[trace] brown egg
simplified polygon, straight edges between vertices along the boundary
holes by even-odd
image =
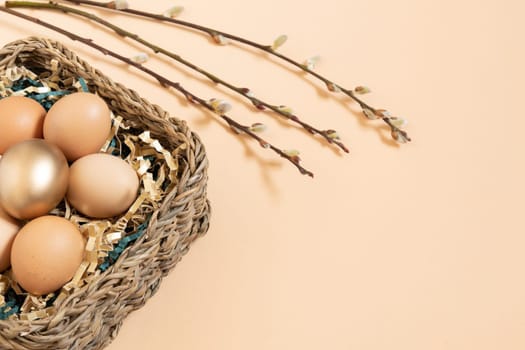
[[[89,155],[79,159],[70,168],[69,186],[66,197],[70,204],[76,209],[83,214],[93,218],[108,218],[121,214],[127,210],[136,199],[139,186],[139,181],[137,173],[130,165],[120,158],[107,154],[99,153]]]
[[[0,207],[0,273],[5,271],[10,265],[10,258],[11,250],[14,239],[20,228],[18,221],[11,217]]]
[[[105,142],[110,132],[111,126],[111,120],[110,111],[106,103],[95,94],[80,92],[68,95],[58,100],[48,112],[44,123],[43,132],[44,138],[48,141],[58,146],[69,161],[73,161],[81,157],[89,154],[98,152]]]
[[[15,280],[28,292],[35,295],[44,295],[59,289],[72,278],[82,262],[85,246],[85,241],[77,227],[72,223],[64,218],[53,216],[42,216],[27,223],[19,232],[15,238],[11,253],[11,264]]]
[[[31,98],[20,96],[10,96],[0,100],[0,154],[2,154],[11,146],[24,140],[43,137],[43,125],[46,112],[44,108],[37,102]]]

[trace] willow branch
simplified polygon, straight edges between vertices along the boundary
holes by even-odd
[[[280,59],[287,62],[321,81],[327,86],[330,91],[340,91],[349,97],[359,105],[368,119],[381,119],[390,127],[392,134],[395,139],[394,134],[400,135],[406,142],[411,140],[407,133],[392,123],[396,118],[384,113],[384,110],[372,107],[357,96],[352,89],[348,89],[323,76],[309,68],[308,65],[300,63],[293,59],[278,52],[270,45],[265,45],[222,31],[193,23],[162,15],[134,9],[130,8],[120,9],[115,9],[115,1],[105,2],[86,0],[62,0],[70,3],[87,5],[101,8],[115,10],[136,16],[148,18],[170,23],[189,28],[205,33],[209,35],[216,40],[221,37],[247,45],[263,51]],[[374,116],[378,118],[370,118]]]
[[[223,86],[247,99],[255,106],[260,109],[267,108],[292,122],[297,124],[312,134],[316,134],[321,136],[329,143],[337,145],[339,148],[348,153],[347,147],[331,135],[334,135],[333,130],[321,130],[301,120],[300,118],[281,106],[271,104],[265,101],[251,95],[249,89],[236,86],[196,65],[180,56],[180,55],[156,45],[144,39],[137,34],[124,29],[105,20],[91,13],[59,4],[51,1],[48,3],[40,3],[28,1],[6,1],[6,6],[10,8],[27,8],[46,9],[64,12],[70,14],[74,14],[95,22],[112,30],[122,37],[126,37],[143,45],[149,48],[155,53],[160,53],[178,62],[203,75],[213,82]]]
[[[110,56],[138,69],[153,77],[164,87],[171,87],[183,94],[188,101],[197,103],[203,107],[219,115],[234,131],[244,133],[259,142],[262,147],[270,149],[293,164],[303,175],[307,175],[313,178],[313,173],[306,169],[300,165],[300,159],[295,155],[291,155],[279,148],[266,141],[258,135],[251,131],[250,127],[237,122],[230,117],[223,113],[217,113],[216,109],[206,100],[201,98],[187,90],[179,83],[168,79],[158,73],[115,52],[97,44],[91,39],[83,37],[39,19],[13,10],[4,6],[0,6],[0,11],[7,13],[45,27],[66,36],[72,40],[80,42],[100,52],[105,55]]]

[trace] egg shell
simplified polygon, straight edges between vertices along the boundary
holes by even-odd
[[[127,210],[136,199],[139,186],[139,180],[136,171],[126,162],[120,158],[103,153],[89,155],[79,159],[71,165],[70,170],[69,185],[66,197],[70,204],[81,213],[92,218],[109,218],[121,214]]]
[[[67,190],[69,175],[69,167],[65,157],[58,147],[41,139],[34,139],[21,142],[9,148],[0,160],[0,204],[9,215],[19,219],[31,219],[46,214],[56,206],[64,197]]]
[[[11,217],[0,207],[0,273],[8,269],[10,265],[10,258],[12,245],[16,235],[20,229],[20,225],[18,221]]]
[[[72,278],[82,262],[85,246],[85,240],[76,226],[65,218],[54,216],[42,216],[27,223],[17,234],[13,243],[11,254],[11,264],[14,277],[20,286],[33,295],[44,295],[58,290]]]
[[[89,154],[98,152],[104,144],[110,132],[111,126],[111,115],[108,107],[104,100],[94,94],[82,92],[78,92],[66,96],[57,101],[51,108],[46,116],[43,128],[43,134],[45,139],[59,147],[69,161],[73,161],[81,157]]]
[[[22,141],[34,138],[43,138],[43,125],[46,114],[46,110],[37,102],[30,98],[22,96],[10,96],[0,100],[0,154],[2,154],[11,146]]]

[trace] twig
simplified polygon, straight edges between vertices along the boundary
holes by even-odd
[[[188,101],[197,103],[220,116],[234,131],[243,132],[260,143],[262,147],[270,149],[293,164],[302,174],[313,177],[313,173],[306,169],[300,165],[300,159],[295,155],[291,155],[266,141],[251,131],[250,127],[239,123],[223,113],[217,113],[217,110],[207,101],[195,95],[183,87],[180,83],[172,81],[142,65],[133,61],[132,60],[106,48],[97,44],[93,40],[78,35],[39,19],[13,10],[4,6],[0,6],[0,11],[7,13],[45,27],[70,38],[71,40],[80,42],[106,55],[113,57],[146,73],[156,79],[162,86],[171,87],[175,89],[185,96]]]
[[[340,91],[359,104],[365,116],[369,119],[381,119],[390,127],[393,137],[401,142],[412,141],[405,131],[393,124],[394,118],[389,114],[385,114],[384,110],[375,108],[371,106],[358,97],[352,89],[347,89],[310,69],[307,64],[302,64],[278,52],[270,45],[265,45],[222,31],[185,21],[157,14],[130,8],[129,7],[121,9],[116,8],[115,1],[104,2],[85,0],[63,0],[63,1],[76,4],[82,4],[107,9],[115,10],[133,15],[171,23],[203,32],[211,36],[217,42],[221,42],[221,38],[225,38],[256,48],[287,62],[292,65],[311,75],[324,83],[331,92]],[[373,116],[377,118],[370,118]]]
[[[179,55],[156,45],[144,39],[137,34],[126,30],[103,19],[93,14],[77,9],[61,5],[52,1],[48,3],[40,3],[28,1],[6,1],[5,6],[11,8],[29,8],[46,9],[64,12],[81,16],[111,29],[120,36],[129,38],[149,48],[154,52],[163,54],[178,62],[203,75],[215,83],[224,86],[247,99],[255,106],[260,109],[267,108],[274,112],[299,125],[312,134],[317,134],[321,136],[328,142],[336,145],[345,152],[349,152],[346,146],[331,135],[335,134],[329,130],[321,130],[303,121],[296,115],[281,106],[274,105],[251,95],[249,89],[236,86],[213,74],[185,59]]]

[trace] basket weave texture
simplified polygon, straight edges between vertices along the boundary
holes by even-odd
[[[56,305],[57,313],[45,319],[30,322],[14,320],[0,321],[0,349],[51,349],[55,350],[70,349],[80,349],[91,350],[104,348],[117,334],[124,319],[130,312],[139,308],[156,292],[162,279],[176,264],[187,251],[191,243],[199,236],[205,234],[209,226],[210,207],[206,196],[207,170],[208,163],[203,145],[197,135],[190,131],[185,122],[171,117],[167,112],[143,99],[134,91],[114,82],[99,71],[93,68],[60,43],[48,39],[31,37],[8,44],[0,50],[0,76],[11,66],[22,66],[39,71],[49,69],[52,60],[57,61],[63,78],[80,77],[107,102],[113,112],[127,120],[142,125],[169,150],[186,143],[186,149],[179,157],[179,173],[177,186],[165,198],[159,210],[153,212],[146,234],[125,250],[116,263],[93,279],[90,283],[76,290],[60,304]]]

